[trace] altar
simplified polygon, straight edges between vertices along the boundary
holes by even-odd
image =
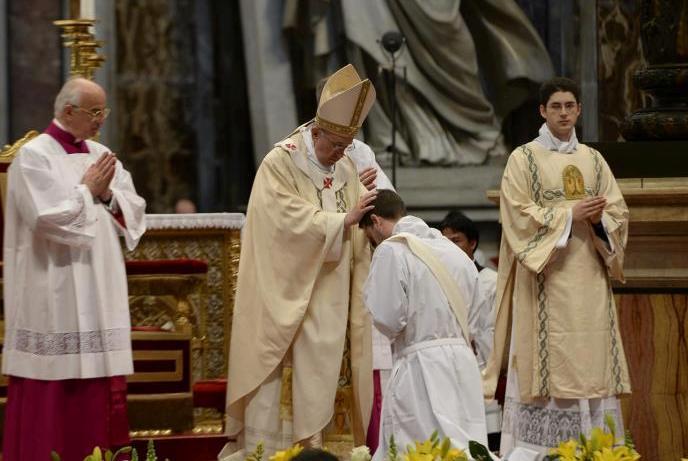
[[[238,213],[201,213],[197,214],[147,214],[147,231],[134,251],[124,253],[127,261],[144,261],[188,259],[205,261],[207,265],[207,285],[202,287],[195,293],[189,296],[191,308],[189,320],[194,344],[192,356],[192,375],[194,379],[222,377],[226,375],[227,357],[231,327],[231,316],[235,293],[240,249],[240,237],[245,215]],[[140,326],[149,324],[155,313],[150,311],[151,301],[142,296],[131,296],[130,303],[132,317]]]
[[[148,229],[134,252],[125,252],[132,324],[132,344],[135,373],[127,378],[130,425],[133,436],[147,437],[192,431],[218,434],[221,430],[220,415],[214,415],[213,424],[199,430],[194,417],[203,415],[194,406],[192,386],[197,380],[225,377],[231,320],[240,248],[240,234],[245,218],[243,214],[218,213],[185,215],[146,215]],[[0,379],[0,418],[6,405],[7,378],[3,375]],[[0,330],[0,343],[4,330]]]
[[[132,435],[142,437],[191,431],[217,433],[221,431],[221,419],[217,412],[209,417],[194,406],[193,384],[201,380],[223,378],[226,374],[230,330],[240,247],[240,235],[244,220],[244,214],[222,213],[209,214],[147,215],[147,231],[134,251],[126,253],[135,373],[128,379],[130,424]],[[206,421],[202,428],[196,427],[199,419]]]

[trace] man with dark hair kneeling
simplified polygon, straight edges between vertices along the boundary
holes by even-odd
[[[391,435],[400,448],[416,440],[425,440],[437,429],[440,437],[449,437],[454,446],[466,450],[470,439],[486,444],[485,416],[480,373],[476,358],[470,346],[472,335],[469,326],[469,318],[483,302],[478,285],[478,274],[474,264],[463,251],[420,219],[406,214],[404,203],[394,191],[380,190],[371,210],[364,216],[359,225],[376,248],[364,292],[365,303],[372,315],[375,326],[393,342],[394,367],[383,404],[380,437],[381,445],[375,453],[374,460],[385,459]]]

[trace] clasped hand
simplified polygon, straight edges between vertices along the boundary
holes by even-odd
[[[81,182],[88,187],[92,195],[104,201],[108,201],[111,196],[109,185],[114,176],[116,167],[116,155],[110,152],[107,152],[100,156],[98,160],[93,164],[89,166],[83,177]]]
[[[592,197],[586,197],[572,207],[572,220],[575,222],[579,222],[587,220],[594,224],[598,224],[601,220],[603,211],[607,203],[606,198],[599,196]]]

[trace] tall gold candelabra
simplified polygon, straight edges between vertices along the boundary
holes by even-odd
[[[66,19],[52,22],[62,29],[62,37],[64,41],[63,45],[67,48],[71,48],[70,67],[70,75],[79,75],[91,80],[93,79],[95,71],[100,67],[105,60],[103,55],[98,54],[97,49],[103,45],[103,41],[96,40],[94,34],[90,31],[96,21],[95,19]]]

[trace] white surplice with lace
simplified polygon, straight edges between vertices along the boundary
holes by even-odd
[[[57,380],[125,375],[133,373],[127,282],[119,236],[123,236],[129,249],[133,249],[145,231],[145,201],[136,194],[130,175],[118,160],[111,186],[113,197],[109,208],[121,211],[126,227],[122,226],[104,205],[94,200],[89,190],[81,181],[86,169],[109,149],[98,143],[86,140],[90,153],[67,154],[59,143],[48,134],[41,134],[22,147],[9,169],[5,219],[4,262],[5,334],[2,372],[7,375],[44,380]]]

